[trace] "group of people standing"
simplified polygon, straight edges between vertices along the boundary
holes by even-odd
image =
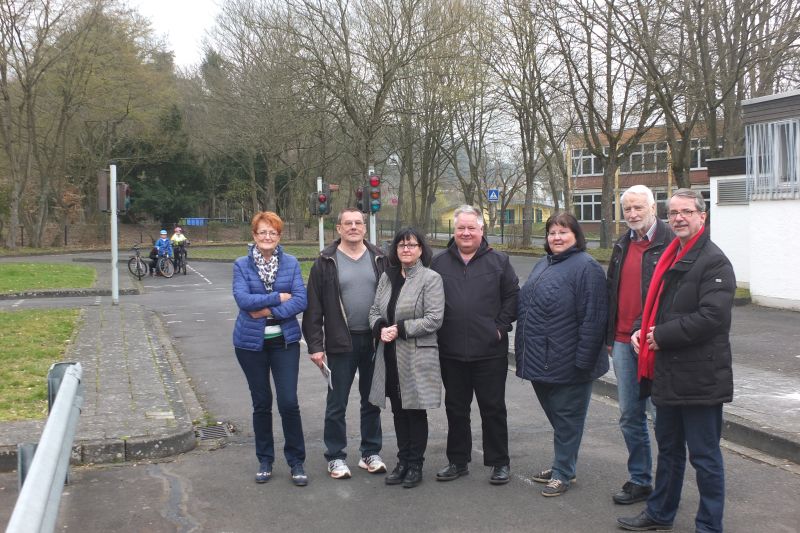
[[[705,204],[697,192],[680,188],[669,201],[669,226],[657,218],[652,191],[635,185],[622,196],[623,214],[630,230],[617,241],[607,273],[586,251],[586,238],[576,218],[568,213],[557,213],[546,221],[545,257],[536,264],[522,288],[507,255],[492,248],[483,235],[483,214],[472,206],[461,206],[454,212],[454,234],[446,249],[434,256],[424,234],[411,227],[398,232],[385,252],[365,240],[366,226],[361,211],[345,208],[336,220],[339,238],[321,252],[313,264],[306,288],[297,260],[279,246],[283,223],[274,212],[257,213],[251,224],[255,244],[234,265],[233,293],[240,310],[233,333],[235,350],[251,391],[258,468],[256,483],[269,481],[275,457],[271,413],[271,373],[285,437],[284,453],[295,485],[307,485],[304,439],[297,395],[301,325],[312,363],[331,373],[324,419],[324,440],[328,474],[335,479],[350,478],[345,417],[350,389],[359,372],[361,438],[358,466],[372,474],[388,473],[382,457],[381,409],[389,398],[397,441],[397,461],[384,483],[412,489],[421,483],[428,437],[427,410],[441,406],[443,385],[448,428],[445,466],[437,471],[435,480],[446,482],[468,474],[472,458],[471,401],[476,398],[481,417],[484,465],[490,467],[489,484],[502,485],[511,481],[505,389],[508,367],[509,335],[515,322],[516,375],[531,382],[536,396],[553,429],[553,461],[531,478],[543,484],[542,496],[562,496],[576,480],[576,464],[594,380],[608,371],[610,354],[619,385],[620,425],[629,454],[629,478],[612,500],[621,505],[647,500],[647,508],[635,517],[617,519],[620,527],[633,530],[670,529],[677,510],[685,466],[685,445],[698,475],[701,503],[696,522],[698,531],[721,531],[724,485],[720,440],[722,403],[731,400],[732,384],[729,327],[735,281],[730,263],[704,232]],[[659,454],[653,490],[648,418],[652,391]]]

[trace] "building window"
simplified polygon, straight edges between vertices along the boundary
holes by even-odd
[[[580,221],[600,221],[602,217],[601,214],[601,194],[582,194],[573,196],[573,207],[576,218]]]
[[[536,207],[535,212],[535,222],[538,223],[542,223],[543,219],[543,210]]]
[[[593,155],[589,149],[585,148],[581,149],[572,149],[572,176],[578,176],[598,174],[603,174],[603,166],[601,161]]]
[[[745,132],[746,158],[748,187],[753,199],[796,198],[800,190],[800,118],[775,122],[746,125]]]
[[[503,223],[506,225],[510,224],[514,224],[515,216],[515,211],[512,209],[506,209],[504,210],[503,211]]]

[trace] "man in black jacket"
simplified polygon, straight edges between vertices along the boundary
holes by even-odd
[[[345,418],[349,394],[357,369],[359,373],[361,439],[359,467],[371,473],[382,473],[387,470],[379,454],[382,447],[382,435],[380,421],[380,409],[368,402],[374,366],[374,346],[368,320],[368,312],[373,302],[378,280],[384,271],[386,258],[379,249],[364,239],[366,228],[363,214],[355,208],[346,208],[338,215],[337,228],[340,237],[320,253],[311,269],[308,285],[308,304],[303,316],[302,328],[311,360],[323,369],[326,353],[333,388],[328,388],[324,429],[325,456],[328,462],[328,471],[333,479],[345,479],[352,476],[346,461],[347,436]]]
[[[519,282],[506,254],[493,250],[483,236],[483,221],[480,211],[466,204],[456,209],[454,215],[455,234],[447,249],[435,256],[430,267],[441,275],[445,294],[445,310],[443,324],[438,333],[438,340],[443,384],[445,388],[445,404],[448,421],[447,451],[448,465],[437,473],[437,481],[450,481],[467,474],[472,450],[470,407],[474,393],[481,413],[484,464],[491,467],[490,484],[506,484],[510,477],[508,446],[507,413],[505,402],[505,384],[507,371],[508,335],[516,316]]]
[[[652,490],[652,459],[647,417],[648,410],[652,412],[652,405],[648,398],[641,398],[637,376],[638,358],[631,345],[631,336],[634,323],[639,320],[653,273],[663,250],[674,238],[673,231],[656,215],[656,204],[652,191],[644,185],[633,185],[622,194],[621,201],[624,219],[629,229],[615,243],[607,272],[608,297],[610,306],[606,340],[616,376],[620,414],[619,424],[629,454],[627,464],[629,478],[618,492],[613,495],[613,501],[619,504],[631,504],[646,500]]]
[[[705,202],[699,193],[690,189],[678,189],[669,201],[668,219],[677,239],[665,249],[654,273],[643,310],[641,326],[630,338],[639,356],[640,381],[652,380],[652,399],[657,409],[655,430],[658,452],[655,487],[648,499],[646,509],[634,517],[618,518],[618,523],[623,529],[639,531],[670,530],[679,506],[688,448],[689,460],[695,469],[700,501],[695,520],[695,531],[700,532],[721,532],[725,497],[723,460],[719,444],[721,436],[723,403],[731,401],[733,393],[732,356],[729,336],[736,283],[732,265],[723,252],[711,241],[705,228]]]

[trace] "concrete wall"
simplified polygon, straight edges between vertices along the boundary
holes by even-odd
[[[752,300],[756,304],[800,311],[800,222],[800,200],[753,201],[746,205],[717,205],[717,182],[726,179],[740,179],[741,176],[711,179],[711,200],[714,212],[711,233],[712,239],[726,254],[732,262],[739,286],[749,288]]]
[[[711,234],[712,239],[725,253],[733,265],[738,287],[750,288],[750,259],[751,255],[750,246],[750,205],[717,205],[718,199],[717,181],[740,179],[744,176],[732,176],[723,178],[712,177],[710,184],[710,202],[712,207]]]

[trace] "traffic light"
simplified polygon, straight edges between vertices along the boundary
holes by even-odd
[[[330,214],[331,210],[331,193],[329,185],[326,183],[322,183],[322,191],[317,193],[318,209],[318,214],[322,216]]]
[[[372,175],[368,178],[369,192],[369,196],[368,200],[370,213],[377,213],[381,207],[381,176],[377,175]]]
[[[369,202],[367,198],[368,185],[356,188],[356,206],[359,211],[366,214],[370,213],[370,206]]]

